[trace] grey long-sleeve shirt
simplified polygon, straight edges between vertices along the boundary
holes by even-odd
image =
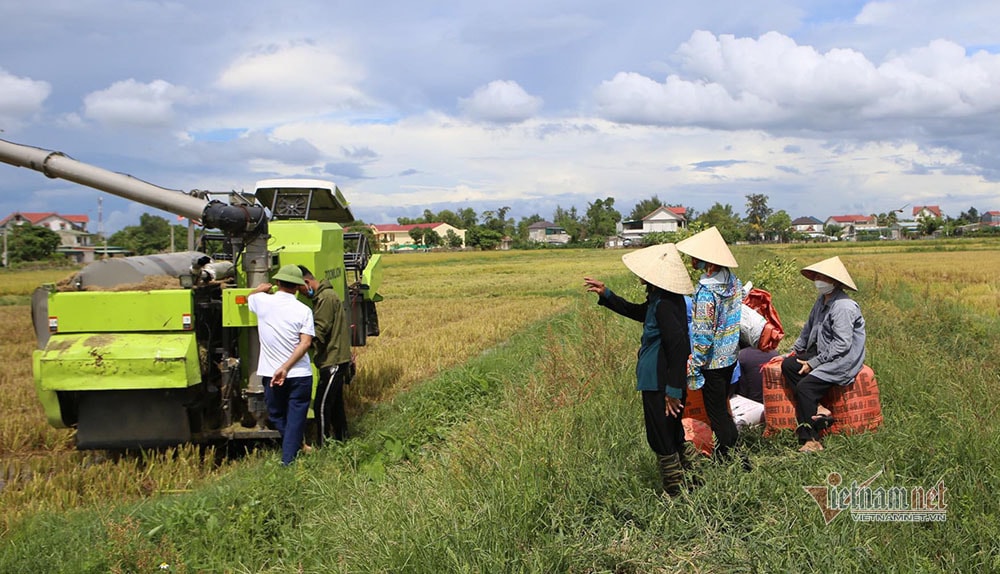
[[[846,385],[852,382],[864,364],[866,335],[865,324],[859,305],[841,290],[837,289],[828,302],[821,294],[814,305],[798,339],[792,347],[798,354],[808,350],[815,350],[817,354],[808,360],[811,370],[810,374],[823,381],[840,385]]]

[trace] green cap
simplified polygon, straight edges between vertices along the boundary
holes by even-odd
[[[305,285],[302,272],[297,265],[289,264],[281,267],[277,273],[272,277],[276,281],[281,281],[298,285]]]

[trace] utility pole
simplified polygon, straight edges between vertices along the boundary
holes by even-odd
[[[103,258],[107,259],[108,254],[107,249],[107,239],[104,232],[103,219],[103,213],[102,196],[98,196],[98,234],[101,238],[103,243]]]

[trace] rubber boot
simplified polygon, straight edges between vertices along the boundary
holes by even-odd
[[[693,459],[701,455],[690,442],[685,445],[690,445],[690,449],[686,449],[677,453],[680,464],[684,472],[685,478],[687,482],[687,488],[689,492],[703,485],[703,481],[693,464]]]
[[[694,445],[694,444],[688,441],[685,441],[682,446],[677,452],[679,456],[681,465],[685,472],[691,471],[694,465],[692,461],[701,454]]]
[[[683,475],[684,475],[679,455],[676,453],[668,455],[658,455],[658,462],[664,491],[670,496],[678,496],[682,490]]]

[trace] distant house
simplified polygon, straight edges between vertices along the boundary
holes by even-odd
[[[11,226],[27,224],[46,227],[55,232],[70,231],[86,233],[86,229],[89,219],[87,215],[63,215],[53,212],[36,213],[32,212],[15,212],[0,221],[0,228],[6,229]]]
[[[791,226],[794,232],[814,236],[821,236],[825,235],[824,230],[824,223],[820,220],[811,216],[803,216],[792,221]]]
[[[920,223],[915,221],[898,221],[893,223],[889,227],[889,238],[895,240],[902,239],[913,236],[919,233]]]
[[[382,250],[395,250],[401,248],[411,248],[416,247],[410,234],[411,230],[417,228],[430,229],[436,232],[445,242],[449,230],[461,238],[463,247],[465,243],[466,231],[442,222],[434,223],[402,224],[371,224],[370,226]]]
[[[837,215],[828,217],[824,224],[824,228],[831,226],[839,226],[842,230],[842,235],[844,239],[853,239],[860,231],[876,231],[880,230],[878,223],[877,216],[873,215],[868,216],[862,215],[851,214],[849,215]]]
[[[555,245],[564,245],[570,242],[570,237],[564,228],[547,221],[539,221],[528,226],[528,240],[533,242],[550,244]]]
[[[1000,226],[1000,211],[987,211],[981,215],[980,222],[983,225],[995,227]]]
[[[644,236],[653,233],[661,233],[675,232],[687,226],[686,216],[687,208],[680,206],[660,206],[640,220],[625,221],[621,223],[618,233],[622,245],[637,245],[642,243]]]
[[[929,206],[914,206],[912,212],[912,219],[917,220],[936,218],[943,218],[940,207],[936,205],[931,205]]]
[[[860,226],[877,227],[877,217],[874,215],[869,216],[868,215],[837,215],[828,217],[823,226],[835,225],[845,228],[848,226]]]
[[[63,215],[53,212],[15,212],[0,221],[0,229],[7,230],[13,227],[27,224],[45,227],[58,234],[60,238],[60,245],[57,249],[57,253],[62,253],[79,263],[88,263],[94,261],[94,248],[92,244],[93,234],[87,231],[87,225],[90,219],[85,215]]]

